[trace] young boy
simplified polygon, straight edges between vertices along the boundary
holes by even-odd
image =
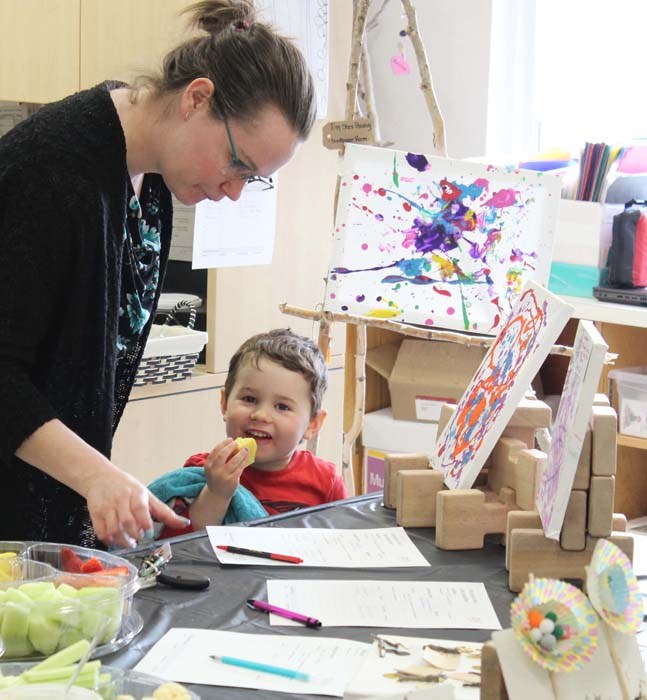
[[[203,484],[194,500],[185,494],[178,504],[178,493],[160,492],[159,483],[167,481],[168,474],[148,487],[164,501],[173,500],[174,509],[191,520],[192,526],[185,532],[223,523],[233,498],[245,493],[240,484],[255,496],[270,515],[345,498],[347,494],[344,484],[334,465],[297,448],[301,441],[318,434],[327,415],[321,404],[327,385],[327,368],[321,351],[312,341],[285,329],[278,329],[252,336],[239,348],[230,361],[228,375],[221,396],[221,407],[228,437],[208,453],[195,454],[187,460],[185,467],[202,467],[194,471],[198,485]],[[254,438],[257,444],[255,462],[248,467],[249,454],[246,449],[240,450],[235,441],[237,437]],[[163,538],[181,533],[167,528],[160,533]]]

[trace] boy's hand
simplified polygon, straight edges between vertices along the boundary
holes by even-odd
[[[204,464],[205,476],[208,489],[218,495],[230,500],[239,484],[240,477],[249,460],[249,454],[246,449],[240,450],[234,439],[228,438],[215,446],[208,456]]]

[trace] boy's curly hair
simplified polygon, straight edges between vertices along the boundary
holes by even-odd
[[[226,402],[235,383],[239,366],[248,359],[257,368],[261,359],[266,358],[291,371],[297,372],[303,376],[310,386],[311,400],[311,418],[321,410],[323,398],[328,384],[328,371],[324,357],[320,349],[311,339],[294,333],[289,329],[275,329],[251,337],[243,343],[231,358],[225,383],[224,392]]]

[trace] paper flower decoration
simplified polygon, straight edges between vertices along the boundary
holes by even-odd
[[[634,574],[631,562],[621,549],[607,540],[598,540],[587,572],[587,592],[594,607],[600,616],[609,626],[622,633],[636,633],[642,623],[643,616],[642,601],[637,580]]]
[[[598,631],[598,618],[587,597],[578,588],[557,579],[536,578],[528,582],[511,606],[512,627],[525,652],[538,664],[549,671],[566,672],[582,669],[591,659],[597,645]]]

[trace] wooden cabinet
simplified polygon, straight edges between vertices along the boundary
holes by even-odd
[[[45,103],[61,98],[79,89],[80,52],[79,36],[80,32],[81,0],[0,0],[0,25],[2,33],[0,44],[0,100]]]
[[[156,68],[167,51],[182,40],[187,21],[178,13],[189,4],[189,0],[21,0],[0,0],[0,25],[3,35],[0,45],[0,100],[42,103],[54,101],[107,79],[131,80],[137,74]]]
[[[190,4],[189,0],[81,0],[80,41],[80,88],[90,87],[108,78],[129,81],[136,75],[161,67],[161,61],[168,50],[178,44],[183,39],[187,17],[180,15],[181,10]]]

